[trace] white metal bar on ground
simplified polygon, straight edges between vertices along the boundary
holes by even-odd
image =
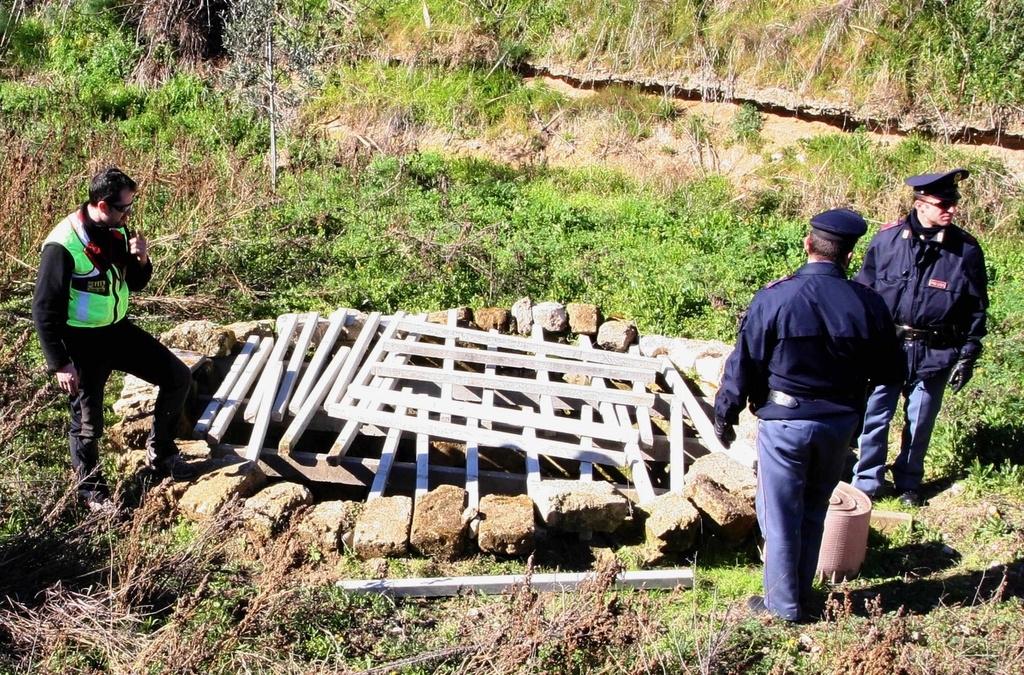
[[[479,447],[475,440],[466,440],[466,470],[465,487],[467,494],[467,507],[474,512],[479,506]],[[467,434],[472,435],[473,430],[478,427],[478,420],[471,418],[466,421]]]
[[[492,408],[495,404],[495,393],[493,389],[483,387],[481,395],[481,404],[487,408]],[[485,374],[492,377],[496,375],[496,365],[492,364],[485,364]],[[487,429],[491,429],[493,425],[490,421],[481,419],[480,424]],[[496,353],[497,347],[489,344],[486,351]],[[489,333],[494,334],[498,334],[495,329],[491,329]]]
[[[350,384],[367,385],[374,379],[373,369],[387,354],[384,342],[397,334],[402,313],[398,312],[387,324],[382,334],[359,369],[350,379]],[[353,443],[362,425],[358,420],[342,417],[346,422],[334,443],[328,452],[328,457],[337,457],[345,454]],[[348,383],[343,390],[332,389],[325,406],[329,410],[340,400],[341,405],[351,405],[356,401],[348,391]],[[365,350],[370,341],[370,334],[375,332],[375,327],[383,321],[379,313],[375,313],[374,331],[366,331],[369,324],[369,317],[358,339],[361,340],[366,336],[366,344],[361,348]],[[358,407],[371,407],[375,410],[379,410],[379,404],[359,402]],[[350,364],[355,364],[359,359],[351,359]]]
[[[556,396],[562,398],[578,399],[595,403],[605,400],[612,403],[622,403],[632,405],[653,405],[654,395],[647,393],[640,394],[630,391],[611,389],[601,393],[600,399],[593,388],[555,382],[544,382],[516,377],[475,373],[446,373],[435,368],[409,365],[399,366],[384,364],[371,365],[371,372],[378,376],[438,383],[449,382],[463,384],[467,386],[486,387],[498,390],[505,390],[531,394]]]
[[[362,374],[360,368],[363,358],[376,336],[376,331],[381,321],[381,314],[373,311],[367,318],[359,334],[353,344],[348,359],[343,368],[339,373],[326,399],[327,404],[349,399],[346,389],[355,377],[356,381]],[[382,352],[375,348],[365,360],[369,363],[377,360]],[[384,335],[394,335],[393,329],[389,334],[387,328]]]
[[[231,391],[252,355],[256,350],[260,340],[259,335],[250,335],[233,361],[226,375],[201,415],[193,431],[193,438],[204,438],[221,406],[226,402],[230,395]]]
[[[449,401],[453,399],[453,383],[449,382],[441,383],[441,396],[442,400]],[[458,311],[455,309],[449,309],[447,313],[447,325],[451,327],[457,327],[457,321]],[[444,356],[442,363],[442,368],[447,372],[454,372],[454,359],[450,356]],[[455,337],[446,337],[445,342],[445,348],[455,348]],[[439,419],[443,422],[451,422],[451,416],[447,414],[442,414]],[[418,344],[414,342],[406,342],[406,344],[413,345]]]
[[[490,345],[501,348],[533,353],[535,344],[526,338],[498,334],[465,328],[451,328],[437,324],[418,323],[405,319],[400,321],[401,330],[441,338],[453,337],[467,343]],[[545,351],[550,355],[596,363],[644,369],[658,372],[657,362],[652,358],[631,356],[615,352],[596,350],[586,354],[581,353],[578,348],[574,346],[548,342],[545,346]]]
[[[343,580],[336,582],[339,587],[350,593],[379,593],[395,596],[418,597],[443,597],[474,593],[487,594],[507,593],[527,583],[527,575],[480,576],[360,580]],[[642,590],[686,588],[693,588],[694,574],[691,568],[625,571],[616,576],[615,587]],[[554,573],[532,574],[529,578],[530,589],[540,592],[566,592],[576,590],[581,583],[594,577],[592,572],[560,572]]]
[[[529,355],[472,348],[442,345],[420,342],[412,344],[396,340],[390,340],[387,345],[388,351],[407,353],[411,355],[442,359],[453,359],[457,361],[518,368],[537,369],[543,368],[551,372],[575,375],[596,376],[637,382],[644,384],[654,381],[654,375],[650,370],[555,358],[549,356]]]
[[[584,481],[591,481],[593,478],[593,465],[589,462],[580,462],[580,479]],[[593,416],[593,408],[589,405],[584,405],[581,410],[581,422],[586,423],[592,422]],[[588,436],[582,436],[580,445],[583,450],[588,450],[593,447],[592,438]]]
[[[632,480],[638,495],[639,504],[646,504],[653,500],[655,495],[648,471],[638,443],[634,441],[626,444],[624,449],[626,461],[630,469]],[[616,404],[610,412],[613,419],[617,417],[620,425],[624,428],[632,428],[628,410],[625,405]],[[603,391],[612,391],[605,382],[603,378],[592,378],[592,386]],[[589,345],[589,339],[584,340],[585,336],[581,336],[581,344]]]
[[[536,498],[535,492],[538,485],[541,481],[541,475],[539,459],[535,449],[525,449],[526,462],[527,488],[527,494],[534,499]],[[528,427],[523,429],[523,435],[530,447],[536,442],[536,434],[534,429]],[[529,410],[525,406],[523,410]]]
[[[554,417],[554,409],[550,395],[542,394],[539,401],[539,408],[541,413],[547,416]],[[532,328],[531,338],[534,342],[545,343],[544,339],[543,328],[535,322]],[[537,381],[541,383],[549,383],[548,371],[542,367],[535,368]],[[546,352],[538,348],[536,354],[542,358],[546,356]]]
[[[681,400],[692,423],[704,444],[710,451],[728,453],[714,433],[713,424],[689,388],[684,379],[675,366],[667,356],[661,355],[658,360],[661,365],[661,371],[667,383],[672,389],[674,395]]]
[[[602,421],[606,424],[613,425],[619,425],[618,415],[613,405],[610,401],[600,400],[597,407],[602,417]],[[587,352],[596,351],[593,348],[589,337],[585,335],[578,335],[578,344],[580,349]],[[601,390],[605,389],[603,379],[595,376],[591,381],[591,387]]]
[[[226,400],[217,413],[206,436],[214,443],[220,443],[228,426],[234,417],[241,403],[269,358],[275,341],[273,337],[264,337],[260,341],[256,351],[248,361]]]
[[[297,314],[289,313],[278,317],[276,327],[277,335],[273,350],[269,356],[268,363],[276,361],[282,361],[290,343],[291,338],[297,323]],[[269,387],[267,378],[261,376],[254,392],[250,397],[243,414],[243,418],[248,422],[254,422],[263,397],[266,393],[266,389]],[[273,399],[276,395],[276,383],[274,389],[268,393]]]
[[[466,441],[475,440],[480,445],[491,447],[510,447],[525,451],[529,445],[540,454],[580,461],[587,461],[615,466],[625,466],[626,458],[623,452],[599,448],[583,451],[578,445],[552,440],[536,440],[531,444],[519,434],[479,428],[469,431],[465,425],[432,421],[424,423],[413,417],[353,406],[335,407],[337,414],[350,422],[358,424],[370,424],[385,428],[395,426],[412,433],[426,433],[435,437]]]
[[[283,374],[272,409],[271,420],[277,422],[282,421],[298,382],[299,376],[303,363],[319,319],[319,313],[314,312],[300,315],[298,322],[302,323],[302,329],[297,338],[289,360]]]
[[[670,492],[682,494],[684,486],[685,467],[684,448],[684,440],[683,407],[681,397],[675,397],[670,404],[669,437],[670,455],[669,466]]]
[[[328,363],[337,340],[345,326],[349,309],[338,309],[328,317],[328,326],[300,380],[289,404],[289,411],[297,416],[310,392],[320,380],[320,375],[323,368]]]
[[[415,500],[417,501],[423,497],[429,490],[429,436],[423,432],[416,435],[416,464],[417,468],[416,475]],[[417,417],[420,422],[429,423],[429,418],[426,410],[421,409],[417,411]]]
[[[266,394],[261,400],[246,453],[246,459],[250,461],[256,461],[264,445],[273,410],[274,397]],[[271,360],[268,364],[263,377],[267,378],[268,388],[265,392],[275,391],[285,368],[284,361]]]
[[[401,429],[393,428],[388,431],[382,450],[381,458],[374,476],[373,482],[370,489],[367,501],[383,496],[391,469],[394,463],[398,445],[402,434]],[[404,414],[405,409],[400,407],[395,411]],[[402,391],[408,392],[412,390],[407,388]]]
[[[640,443],[647,447],[653,447],[654,441],[654,434],[649,407],[645,406],[637,406],[635,411],[639,433]],[[642,383],[634,381],[632,389],[637,392],[645,392],[646,390]],[[634,355],[639,355],[639,346],[635,345],[630,348],[630,353]]]
[[[320,410],[329,390],[349,356],[350,348],[342,345],[337,351],[321,377],[306,398],[304,403],[286,430],[279,444],[280,451],[285,454],[289,453],[298,442],[299,438],[305,431],[316,414]]]
[[[426,409],[433,413],[445,414],[522,427],[530,426],[540,430],[550,430],[571,435],[584,436],[623,443],[638,440],[637,430],[625,429],[617,425],[583,421],[563,416],[539,413],[526,406],[522,410],[498,407],[484,403],[477,404],[458,400],[444,401],[434,396],[382,390],[373,386],[350,385],[349,389],[359,401],[374,401],[382,404],[398,403],[418,409]],[[333,414],[341,406],[328,406],[327,411]],[[493,398],[493,390],[484,390],[490,391]]]

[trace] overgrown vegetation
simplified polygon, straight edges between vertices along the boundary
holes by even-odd
[[[762,113],[745,107],[725,125],[622,86],[578,98],[520,78],[510,66],[529,54],[641,69],[698,67],[737,68],[760,81],[819,87],[830,78],[874,91],[891,80],[909,105],[928,93],[943,107],[947,92],[988,105],[1020,103],[1013,76],[1015,26],[1003,24],[1015,3],[843,3],[822,9],[820,3],[559,2],[363,3],[342,18],[333,2],[279,2],[281,31],[321,22],[294,37],[296,44],[330,35],[331,50],[314,49],[326,87],[310,90],[285,67],[278,76],[302,102],[300,115],[286,124],[287,162],[275,193],[266,175],[267,127],[259,96],[245,100],[202,61],[221,42],[213,23],[201,50],[185,31],[157,37],[140,28],[138,9],[95,0],[87,3],[18,3],[18,20],[0,15],[0,271],[0,441],[7,469],[0,485],[0,562],[7,605],[0,607],[0,668],[15,671],[295,671],[386,667],[414,672],[508,672],[517,668],[561,672],[878,672],[999,672],[1024,657],[1019,621],[1020,560],[1024,527],[1019,490],[1024,411],[1024,196],[1018,179],[995,158],[914,137],[886,145],[863,133],[826,135],[792,144],[739,181],[717,172],[717,156],[731,145],[756,153],[764,133]],[[983,240],[991,279],[991,332],[976,376],[964,393],[948,397],[929,456],[929,477],[937,486],[963,479],[962,500],[926,513],[935,524],[873,540],[864,578],[846,586],[821,625],[808,628],[762,625],[735,612],[734,603],[759,588],[758,563],[753,549],[728,558],[698,552],[698,583],[694,593],[637,595],[609,591],[607,572],[580,595],[538,597],[525,588],[510,599],[460,599],[431,603],[345,596],[326,579],[379,574],[371,565],[280,545],[261,550],[242,536],[229,516],[202,528],[173,520],[158,496],[124,475],[122,489],[137,511],[122,523],[85,517],[67,491],[63,401],[43,371],[28,314],[39,243],[53,224],[83,199],[87,175],[106,163],[118,163],[139,179],[143,190],[132,223],[153,242],[157,277],[133,306],[149,326],[183,318],[253,318],[343,306],[387,311],[508,304],[521,296],[589,301],[637,322],[642,331],[731,340],[738,316],[757,288],[800,265],[807,216],[821,209],[849,203],[880,225],[906,209],[901,177],[951,164],[968,166],[963,223]],[[418,147],[426,135],[496,144],[518,135],[528,140],[529,156],[483,158]],[[480,558],[447,569],[416,561],[390,564],[387,574],[508,573],[521,563]],[[544,152],[553,143],[597,148],[576,165],[549,166]],[[942,41],[920,28],[947,15],[961,31]],[[665,175],[644,166],[657,148],[682,167]],[[600,161],[618,151],[639,168],[626,172]],[[796,78],[795,62],[816,62],[807,84]],[[966,504],[980,509],[959,521],[941,522]],[[970,56],[950,66],[952,44]],[[1002,40],[982,40],[989,30],[1002,30]]]

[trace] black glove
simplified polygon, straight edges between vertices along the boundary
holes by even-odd
[[[714,423],[714,433],[725,449],[728,449],[733,441],[737,438],[733,426],[727,423],[724,419],[716,417]]]
[[[948,382],[952,392],[957,394],[966,385],[973,375],[974,363],[973,359],[960,359],[954,366],[950,374]]]

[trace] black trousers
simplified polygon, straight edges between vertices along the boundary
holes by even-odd
[[[104,431],[103,412],[104,389],[110,374],[115,370],[131,374],[158,387],[152,427],[147,442],[147,448],[160,459],[178,452],[173,440],[176,425],[189,389],[191,376],[188,367],[154,337],[126,319],[110,326],[99,328],[66,328],[65,341],[71,359],[79,374],[79,391],[70,400],[71,419],[69,442],[72,465],[80,482],[80,492],[86,497],[95,492],[104,493],[109,490],[98,468],[98,443]]]

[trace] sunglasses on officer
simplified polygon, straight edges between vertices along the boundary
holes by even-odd
[[[936,198],[934,201],[919,196],[918,200],[935,207],[943,211],[947,211],[957,206],[959,200],[955,199],[940,199]]]

